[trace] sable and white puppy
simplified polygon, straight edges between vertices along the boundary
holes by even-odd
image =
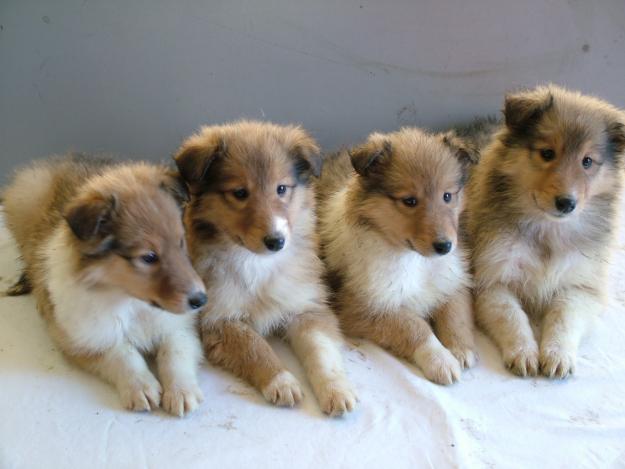
[[[38,162],[20,171],[4,193],[6,221],[19,246],[25,265],[24,275],[10,293],[19,294],[34,290],[40,312],[48,324],[52,336],[67,357],[80,366],[99,375],[116,386],[124,406],[132,410],[151,410],[161,405],[167,412],[180,416],[196,408],[203,398],[196,377],[201,355],[201,346],[195,328],[197,315],[190,313],[206,304],[205,288],[192,266],[187,253],[180,205],[186,196],[184,182],[164,167],[139,163],[116,164],[77,155]],[[149,369],[142,354],[156,354],[158,380]]]
[[[430,134],[415,128],[403,128],[395,133],[373,133],[362,146],[326,159],[319,184],[319,228],[323,257],[327,265],[329,282],[335,292],[335,306],[344,332],[349,335],[367,338],[418,365],[429,380],[442,384],[450,384],[460,378],[462,368],[472,366],[476,360],[474,349],[471,286],[465,250],[459,238],[459,218],[463,205],[463,186],[477,155],[453,134]]]
[[[622,163],[625,146],[625,134],[621,112],[604,101],[550,85],[506,96],[505,102],[505,124],[495,136],[474,173],[469,186],[468,225],[473,252],[477,320],[501,349],[505,363],[515,373],[522,376],[538,374],[539,368],[545,376],[564,378],[574,371],[578,345],[590,322],[603,308],[606,295],[606,272],[613,243],[620,194],[623,186]],[[540,348],[533,334],[528,315],[541,320]]]
[[[287,339],[302,362],[321,408],[326,414],[339,415],[354,409],[356,398],[344,374],[340,349],[342,339],[336,319],[326,304],[326,290],[321,279],[323,266],[316,252],[314,192],[309,182],[311,176],[318,173],[321,162],[317,146],[311,137],[299,127],[249,121],[241,121],[220,126],[205,127],[185,141],[175,157],[180,172],[190,186],[191,199],[185,215],[189,246],[194,265],[204,280],[211,301],[201,313],[201,334],[208,359],[240,376],[259,389],[267,400],[277,405],[292,406],[302,399],[302,391],[295,377],[287,371],[264,338],[271,333]]]

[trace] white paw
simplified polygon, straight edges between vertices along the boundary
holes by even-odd
[[[472,367],[476,364],[478,360],[478,356],[476,352],[470,348],[457,347],[453,347],[449,349],[450,351],[458,361],[462,369],[467,369]]]
[[[203,400],[203,395],[197,383],[178,383],[174,382],[169,386],[165,388],[162,398],[162,408],[171,415],[181,417],[195,410]]]
[[[158,408],[161,400],[162,389],[160,384],[150,372],[143,375],[135,377],[126,383],[119,385],[118,389],[121,398],[122,404],[126,409],[134,411],[149,411]]]
[[[459,380],[461,375],[461,365],[451,352],[442,346],[429,347],[425,350],[420,350],[415,353],[415,362],[421,369],[427,379],[438,384],[447,385],[451,384]]]
[[[576,355],[574,352],[558,346],[550,346],[542,349],[540,353],[540,366],[541,372],[545,377],[563,379],[574,373],[575,369]]]
[[[300,385],[296,378],[289,372],[285,370],[275,375],[269,383],[261,391],[266,400],[278,406],[292,407],[300,402],[303,396]]]
[[[522,377],[531,376],[536,376],[538,372],[539,366],[538,353],[535,347],[527,347],[525,348],[517,349],[513,351],[504,351],[504,361],[506,366],[515,374]]]
[[[321,410],[326,414],[332,417],[338,417],[352,411],[355,407],[358,399],[350,384],[344,379],[336,379],[338,380],[329,381],[320,386],[317,392],[317,397]]]

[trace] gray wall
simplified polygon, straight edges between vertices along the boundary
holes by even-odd
[[[328,0],[216,1],[184,0],[0,0],[0,183],[15,165],[49,154],[72,150],[109,152],[139,158],[167,159],[183,138],[202,124],[244,117],[303,123],[326,149],[357,142],[373,130],[390,130],[402,125],[441,127],[479,114],[498,112],[505,89],[551,81],[592,92],[625,107],[625,1],[541,0],[419,1]]]

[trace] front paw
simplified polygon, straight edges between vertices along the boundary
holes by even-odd
[[[527,347],[508,352],[504,352],[504,361],[506,366],[515,374],[522,377],[531,376],[536,376],[538,372],[539,363],[537,350],[534,348]]]
[[[181,417],[195,410],[203,400],[203,395],[197,383],[178,383],[174,382],[170,386],[166,386],[162,398],[162,408],[171,415]]]
[[[134,411],[149,411],[158,408],[161,400],[162,389],[160,384],[151,373],[146,373],[145,375],[136,377],[118,386],[120,397],[124,408]]]
[[[299,383],[295,377],[290,372],[283,370],[274,376],[268,384],[263,387],[261,391],[266,400],[278,406],[292,407],[297,404],[302,400],[303,394]]]
[[[576,354],[573,352],[557,346],[545,347],[541,349],[540,356],[540,369],[542,374],[547,377],[563,379],[574,373],[575,370]]]
[[[476,364],[478,360],[478,356],[476,352],[471,348],[467,347],[450,347],[450,351],[458,361],[462,369],[467,369],[472,367]]]
[[[325,383],[317,392],[317,397],[321,410],[326,414],[332,417],[338,417],[352,411],[355,407],[358,399],[355,393],[348,382],[344,379],[338,379]]]
[[[449,385],[459,380],[461,375],[461,366],[459,362],[450,351],[441,346],[438,348],[425,352],[418,352],[415,357],[415,361],[422,370],[427,379],[438,384]]]

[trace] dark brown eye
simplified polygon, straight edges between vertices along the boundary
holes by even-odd
[[[550,149],[540,149],[540,154],[543,160],[548,162],[553,160],[556,156],[554,150]]]
[[[585,156],[582,161],[582,164],[585,169],[589,169],[591,167],[593,163],[593,159],[589,156]]]
[[[417,199],[414,197],[407,197],[402,199],[403,204],[408,207],[415,207],[417,204]]]
[[[285,194],[287,190],[287,186],[285,185],[278,185],[276,190],[278,195],[283,195]]]
[[[159,259],[158,255],[154,252],[153,251],[149,251],[149,252],[141,256],[141,260],[146,264],[155,264]]]
[[[445,192],[443,195],[443,199],[445,203],[450,203],[452,199],[452,194],[448,192]]]
[[[248,198],[249,194],[249,192],[244,188],[239,188],[241,189],[237,189],[232,192],[233,196],[239,200],[244,200]]]

